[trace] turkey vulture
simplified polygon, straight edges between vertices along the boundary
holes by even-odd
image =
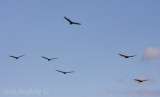
[[[136,55],[131,56],[127,56],[122,54],[118,54],[121,56],[125,58],[135,57]]]
[[[70,24],[70,25],[74,24],[81,25],[81,24],[76,22],[72,22],[71,20],[66,17],[64,17]]]
[[[55,70],[64,74],[71,73],[75,72],[73,71],[66,72],[59,70]]]
[[[145,80],[135,79],[134,80],[139,82],[140,83],[144,81],[148,81],[149,80]]]
[[[20,59],[18,58],[25,56],[23,55],[17,57],[15,56],[9,56],[16,59]]]
[[[50,61],[54,59],[59,59],[57,58],[50,58],[52,59],[42,56],[42,58],[47,59],[49,61]]]

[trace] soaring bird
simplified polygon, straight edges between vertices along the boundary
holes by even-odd
[[[59,59],[57,58],[50,58],[52,59],[42,56],[42,58],[47,59],[49,61],[50,61],[54,59]]]
[[[70,24],[70,25],[74,24],[81,25],[81,24],[76,22],[72,22],[71,20],[64,16],[64,17]]]
[[[137,55],[127,56],[122,54],[118,54],[121,56],[125,58],[135,57]]]
[[[20,59],[18,58],[25,56],[23,55],[17,57],[15,56],[9,56],[16,59]]]
[[[71,73],[75,72],[73,71],[66,72],[59,70],[55,70],[64,74]]]
[[[140,83],[144,81],[148,81],[149,80],[145,80],[135,79],[134,80],[139,82]]]

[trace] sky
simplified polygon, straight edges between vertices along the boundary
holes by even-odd
[[[159,97],[160,95],[160,48],[160,1],[158,0],[1,0],[0,3],[0,50],[0,74],[1,78],[0,83],[0,96],[7,97]],[[69,22],[64,19],[64,16],[75,22],[81,23],[81,25],[70,25]],[[117,54],[121,54],[128,55],[137,55],[134,57],[125,59]],[[55,70],[70,71],[74,71],[73,73],[65,74],[65,75]],[[141,83],[136,82],[134,79],[147,79],[148,81]],[[47,61],[40,56],[44,56],[50,58],[58,58],[58,59]],[[24,54],[25,55],[17,60],[8,56],[20,56]]]

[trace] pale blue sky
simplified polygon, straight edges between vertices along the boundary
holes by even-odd
[[[0,74],[1,78],[0,83],[0,95],[4,97],[80,97],[156,97],[160,96],[160,74],[159,70],[160,66],[160,60],[142,61],[141,58],[145,49],[149,47],[160,48],[160,0],[82,0],[7,0],[0,0],[0,45],[1,43],[0,52],[1,52],[0,59]],[[64,19],[64,15],[73,21],[81,23],[83,25],[71,25]],[[32,91],[37,90],[42,91],[40,95],[33,93],[28,94],[18,92],[21,90]],[[118,55],[120,53],[130,55],[137,55],[136,57],[127,59],[123,58]],[[146,78],[150,80],[140,84],[134,81],[135,78]],[[55,71],[57,69],[67,71],[75,71],[74,73],[65,75]],[[42,55],[50,58],[55,57],[60,58],[49,62],[46,60],[41,58]],[[9,55],[21,56],[20,55],[25,54],[25,56],[17,60],[13,59]],[[49,93],[44,93],[45,89],[49,90]],[[9,94],[5,92],[8,90]],[[13,91],[14,89],[17,94]]]

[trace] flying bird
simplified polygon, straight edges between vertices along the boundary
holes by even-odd
[[[125,58],[135,57],[136,55],[131,56],[127,56],[122,54],[118,54],[121,56]]]
[[[64,74],[71,73],[75,72],[73,71],[66,72],[59,70],[55,70]]]
[[[57,58],[50,58],[52,59],[42,56],[42,58],[47,59],[49,61],[50,61],[54,59],[59,59]]]
[[[70,25],[74,24],[81,25],[81,24],[76,22],[72,22],[71,20],[66,17],[64,17],[70,24]]]
[[[140,83],[144,81],[148,81],[149,80],[145,80],[135,79],[134,80],[139,82]]]
[[[9,56],[16,59],[20,59],[18,58],[25,56],[23,55],[17,57],[15,56]]]

